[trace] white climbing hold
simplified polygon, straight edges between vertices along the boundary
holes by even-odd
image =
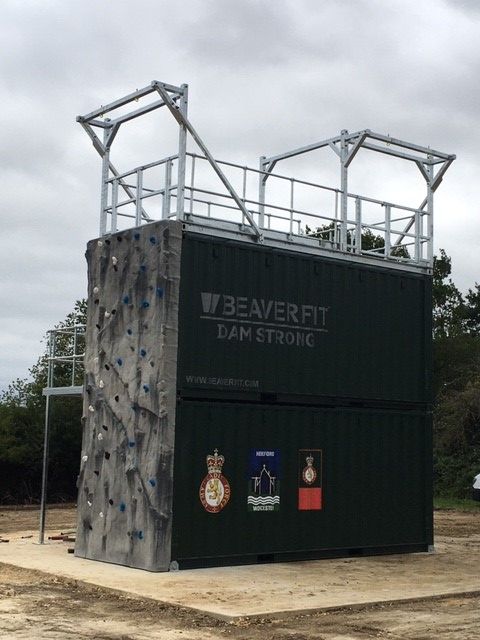
[[[112,263],[114,266],[117,265],[118,261],[118,259],[114,256],[112,256]]]
[[[105,318],[109,318],[111,314],[109,313],[111,312],[105,311]]]
[[[88,455],[84,455],[83,457],[82,455],[82,461],[85,462],[88,460]]]
[[[103,434],[101,433],[99,433],[97,437],[97,438],[99,441],[103,440]]]
[[[99,240],[97,243],[97,244],[99,247],[103,246],[103,241]]]
[[[104,388],[104,384],[103,380],[100,380],[99,383],[99,388],[103,389]]]
[[[96,285],[93,289],[93,293],[96,294],[98,294],[99,290],[99,289]]]
[[[100,518],[103,518],[104,516],[103,512],[100,512],[99,515]]]
[[[88,410],[93,413],[95,410],[93,406],[91,405],[89,405]]]
[[[88,501],[87,502],[88,506],[91,507],[92,506],[92,502]]]

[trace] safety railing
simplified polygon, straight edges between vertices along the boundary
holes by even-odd
[[[45,395],[77,395],[83,387],[84,375],[85,335],[85,325],[78,324],[50,330],[48,334],[47,379],[47,386],[44,391]]]
[[[419,265],[429,265],[432,253],[432,237],[428,234],[430,212],[424,209],[417,209],[348,192],[346,196],[346,218],[341,219],[340,205],[343,193],[340,189],[230,162],[216,160],[259,227],[266,235],[270,232],[283,234],[288,242],[293,242],[304,237],[317,238],[322,247]],[[238,231],[248,233],[250,225],[232,197],[226,190],[219,190],[217,177],[211,174],[208,158],[199,154],[187,152],[183,187],[171,179],[178,174],[179,155],[169,156],[161,160],[137,167],[107,180],[108,192],[104,214],[111,219],[106,232],[114,232],[122,228],[120,221],[124,217],[129,227],[159,219],[172,218],[187,220],[207,219],[220,225],[226,222],[237,225]],[[183,210],[178,211],[179,193],[182,189]],[[121,196],[127,186],[128,197]],[[342,231],[346,240],[342,244]]]

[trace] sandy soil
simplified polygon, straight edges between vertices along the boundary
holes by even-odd
[[[107,591],[33,571],[0,565],[0,638],[7,640],[39,639],[168,640],[180,638],[190,640],[231,638],[241,640],[360,640],[378,638],[393,640],[478,640],[480,636],[480,597],[453,597],[420,603],[386,605],[272,620],[267,619],[229,624],[179,608],[113,594]],[[479,532],[480,514],[441,511],[436,513],[436,536],[468,546],[470,535]],[[0,537],[7,538],[9,533],[22,531],[22,535],[35,535],[38,524],[38,510],[4,510],[0,512]],[[75,525],[75,514],[73,508],[49,509],[47,522],[49,533],[72,530]]]

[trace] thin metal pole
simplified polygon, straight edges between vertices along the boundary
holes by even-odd
[[[163,219],[167,219],[170,214],[170,209],[171,187],[171,176],[172,164],[169,159],[165,164],[165,185],[163,203],[163,209],[162,213],[163,215]]]
[[[143,171],[140,167],[137,171],[137,177],[136,200],[136,226],[140,226],[141,224],[142,203],[143,189]]]
[[[347,130],[341,130],[341,154],[340,158],[341,166],[341,206],[340,241],[340,251],[346,251],[347,247],[347,229],[348,207],[348,169],[346,165],[346,161],[348,153],[348,145],[346,140]]]
[[[184,122],[179,122],[179,145],[178,168],[177,191],[177,219],[183,220],[185,216],[184,207],[185,185],[186,163],[187,128]],[[184,84],[181,87],[183,91],[180,101],[179,108],[182,115],[187,119],[188,91],[188,85]]]
[[[289,232],[289,238],[292,239],[293,233],[293,221],[294,199],[294,185],[295,183],[293,177],[290,181],[290,211]]]
[[[49,452],[49,439],[50,417],[50,396],[46,395],[45,422],[43,455],[42,481],[41,494],[40,515],[39,538],[39,544],[44,544],[45,524],[47,493],[48,472]]]
[[[259,176],[259,195],[258,197],[260,205],[259,208],[259,228],[265,228],[265,223],[264,219],[265,215],[265,202],[266,182],[267,176],[260,173]],[[265,156],[261,156],[259,162],[259,170],[264,172],[265,168]]]
[[[103,132],[104,144],[105,149],[102,158],[102,170],[101,193],[100,231],[100,235],[102,236],[106,234],[107,222],[107,210],[106,212],[108,197],[108,188],[109,166],[109,160],[110,148],[106,146],[110,131],[107,127]]]
[[[426,166],[426,170],[429,177],[427,184],[427,227],[428,245],[427,258],[430,265],[433,265],[433,238],[434,234],[433,217],[434,209],[432,184],[434,176],[434,170],[433,165],[430,164]]]
[[[355,252],[360,254],[362,251],[362,203],[360,198],[356,198],[355,203],[356,222],[355,229]]]
[[[117,231],[117,215],[118,193],[118,180],[114,180],[112,183],[112,195],[111,218],[111,225],[110,229],[113,234]]]
[[[41,492],[40,515],[39,534],[39,545],[44,543],[45,524],[47,493],[48,472],[49,450],[50,411],[50,396],[46,395],[45,418],[44,440],[43,453],[42,479]],[[49,331],[48,350],[47,385],[47,387],[51,387],[53,383],[52,380],[53,373],[52,368],[53,363],[52,358],[54,354],[55,344],[54,346],[55,334]]]
[[[192,156],[191,169],[191,179],[190,200],[190,204],[189,209],[191,215],[193,212],[193,201],[194,197],[195,181],[195,166],[196,156],[194,155]]]
[[[385,205],[385,243],[384,241],[385,247],[385,259],[388,259],[390,257],[391,249],[391,205]]]

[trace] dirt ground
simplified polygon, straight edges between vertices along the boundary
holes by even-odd
[[[85,586],[76,582],[6,565],[0,565],[0,638],[7,640],[39,639],[168,640],[178,639],[203,640],[230,638],[236,640],[360,640],[378,638],[393,640],[478,640],[480,636],[480,596],[447,598],[414,603],[383,605],[284,618],[226,623],[180,608],[114,594],[96,587]],[[436,516],[436,536],[446,540],[462,540],[466,547],[469,543],[469,536],[479,531],[480,513],[437,511]],[[0,538],[8,539],[8,534],[21,531],[24,536],[37,536],[38,510],[10,510],[0,509]],[[75,514],[72,508],[49,509],[47,522],[49,530],[47,534],[71,531],[75,525]]]

